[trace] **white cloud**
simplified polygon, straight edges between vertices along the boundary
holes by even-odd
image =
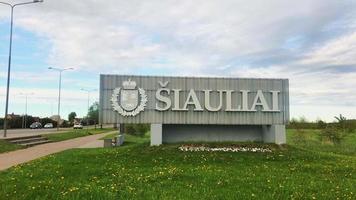
[[[302,64],[309,65],[323,66],[334,65],[356,65],[356,31],[349,34],[335,39],[314,50],[307,54],[305,59],[301,61]]]
[[[105,70],[118,68],[131,71],[137,67],[154,66],[157,60],[164,59],[172,67],[182,69],[188,67],[199,68],[203,72],[208,66],[218,67],[237,56],[242,56],[278,48],[291,34],[307,34],[315,32],[327,25],[343,11],[347,9],[347,0],[343,3],[331,0],[327,1],[302,1],[294,2],[277,0],[268,2],[262,1],[254,1],[247,3],[243,1],[148,1],[129,1],[131,2],[109,0],[104,3],[97,1],[64,1],[48,1],[41,5],[36,5],[26,8],[21,8],[18,23],[30,30],[50,39],[53,45],[49,62],[53,64],[68,66],[73,65],[96,71],[98,67],[106,66]],[[221,58],[211,63],[210,56],[217,56]],[[330,12],[322,12],[325,8]],[[316,18],[315,13],[319,13]]]
[[[355,94],[356,20],[355,1],[351,0],[307,0],[295,1],[275,0],[271,1],[259,0],[250,1],[238,0],[196,0],[138,1],[140,0],[126,1],[108,0],[104,2],[93,0],[70,0],[52,1],[48,0],[42,4],[18,8],[16,12],[16,24],[36,34],[51,44],[50,54],[47,59],[48,65],[63,66],[74,66],[79,69],[99,73],[139,74],[153,71],[158,74],[181,75],[202,75],[252,77],[278,77],[290,79],[291,101],[293,105],[312,105],[335,106],[339,104],[352,109],[355,107]],[[4,8],[0,8],[0,20],[7,16]],[[32,80],[45,81],[46,77],[30,76]],[[25,77],[27,72],[18,72],[17,77]]]

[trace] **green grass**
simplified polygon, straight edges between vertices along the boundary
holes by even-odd
[[[297,130],[293,129],[288,129],[287,132],[287,143],[298,148],[306,149],[312,151],[321,152],[325,152],[337,154],[349,155],[356,156],[356,132],[349,134],[340,145],[335,145],[329,142],[329,143],[325,142],[321,142],[320,137],[320,130],[310,129],[302,130],[305,132],[304,135],[305,139],[297,140],[296,135],[297,137]]]
[[[107,135],[104,137],[100,138],[100,140],[109,139],[114,139],[116,135],[117,137],[118,133],[119,132],[115,132],[113,133],[112,133],[108,135]]]
[[[319,146],[313,138],[317,138],[317,132],[308,131],[308,146],[293,142],[293,130],[288,130],[288,140],[292,143],[284,148],[276,149],[271,153],[239,153],[217,152],[182,152],[178,150],[178,144],[155,147],[149,147],[149,137],[138,137],[126,135],[126,147],[93,149],[75,149],[42,158],[29,163],[17,166],[0,173],[0,196],[5,199],[356,199],[356,157],[342,146],[340,151],[332,151],[339,148],[326,144],[319,144],[328,146],[324,148]],[[345,143],[352,145],[354,137],[350,136]]]
[[[15,144],[10,143],[4,140],[0,140],[0,153],[2,153],[16,150],[24,148],[23,146]]]
[[[104,128],[102,129],[89,129],[89,131],[85,129],[76,130],[72,130],[67,132],[48,134],[44,134],[43,136],[54,142],[56,142],[75,138],[79,137],[90,136],[88,135],[98,134],[111,131],[112,131],[116,130],[112,128]],[[0,153],[2,153],[16,150],[20,149],[25,148],[24,146],[13,144],[4,140],[0,140]]]
[[[90,130],[84,129],[74,129],[70,131],[61,133],[49,134],[42,135],[52,141],[56,142],[70,139],[92,135],[97,134],[103,133],[111,131],[112,131],[116,130],[112,128],[104,128],[102,129],[88,129]]]
[[[150,135],[151,134],[147,133],[144,135],[140,136],[136,136],[128,134],[124,134],[124,142],[123,146],[128,146],[135,145],[143,143],[148,143],[150,140]],[[101,140],[108,139],[113,139],[119,134],[115,133],[113,133],[101,138]]]

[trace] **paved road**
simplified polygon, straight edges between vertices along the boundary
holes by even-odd
[[[45,156],[62,151],[73,148],[80,147],[86,144],[90,144],[101,138],[106,136],[115,132],[110,132],[99,134],[82,137],[68,140],[59,142],[51,143],[44,144],[28,148],[14,151],[6,153],[0,154],[0,171],[11,167],[20,164]]]
[[[7,138],[19,137],[24,136],[31,136],[35,135],[48,134],[62,132],[63,132],[74,129],[71,127],[69,128],[60,128],[58,132],[56,128],[48,129],[11,129],[7,130]],[[0,139],[3,139],[3,130],[0,130]],[[107,128],[112,127],[112,125],[104,125],[103,128]],[[94,126],[92,124],[89,128],[94,128]],[[82,128],[85,129],[88,127],[85,126]],[[97,128],[99,127],[98,125]]]
[[[18,137],[25,136],[29,136],[43,134],[47,134],[61,132],[67,131],[73,129],[71,128],[61,128],[58,132],[56,128],[52,128],[54,129],[11,129],[7,130],[7,138]],[[0,139],[3,139],[3,130],[0,130]]]

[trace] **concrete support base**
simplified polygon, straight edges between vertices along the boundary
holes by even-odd
[[[157,146],[162,144],[162,124],[151,124],[150,130],[151,132],[151,146]]]
[[[262,126],[246,125],[191,125],[169,124],[163,124],[163,143],[169,143],[192,142],[232,142],[236,141],[245,142],[258,142],[262,141]]]
[[[119,133],[122,134],[125,132],[124,124],[119,124]]]
[[[267,125],[263,126],[263,142],[267,143],[284,144],[286,143],[286,132],[285,125]]]
[[[260,142],[269,143],[282,144],[286,143],[286,138],[285,125],[216,125],[192,125],[170,124],[151,124],[151,146],[160,145],[163,143],[195,142]]]

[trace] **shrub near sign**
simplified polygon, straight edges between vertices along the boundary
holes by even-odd
[[[101,75],[100,84],[100,119],[102,123],[149,123],[152,127],[152,143],[188,141],[261,141],[279,143],[285,143],[285,133],[284,126],[289,117],[288,79],[255,79],[221,78],[167,77],[110,75]],[[158,142],[154,141],[156,135]]]

